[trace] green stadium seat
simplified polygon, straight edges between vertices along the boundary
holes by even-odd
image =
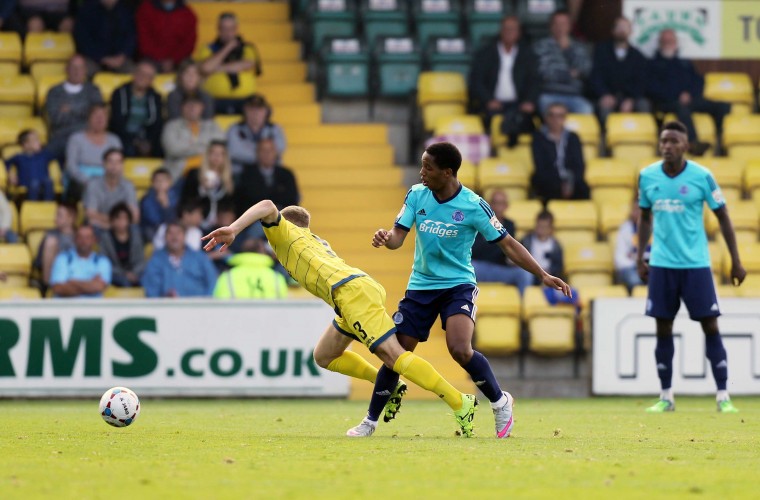
[[[469,36],[469,40],[473,47],[477,47],[486,40],[498,36],[500,31],[501,21],[504,17],[513,13],[513,9],[511,3],[498,0],[465,0],[465,13]]]
[[[354,37],[357,33],[356,13],[354,3],[349,1],[341,0],[312,0],[309,6],[309,23],[311,35],[310,42],[314,51],[320,50],[328,37]]]
[[[375,44],[376,78],[376,94],[381,97],[407,97],[417,88],[417,81],[421,71],[421,54],[414,39],[409,37],[402,38],[388,37],[380,37]]]
[[[426,45],[425,53],[426,65],[430,71],[443,72],[454,72],[462,74],[466,79],[469,72],[471,60],[471,54],[470,45],[466,39],[459,37],[431,37]]]
[[[358,38],[332,38],[325,43],[321,51],[322,66],[321,64],[320,90],[321,94],[333,97],[361,97],[369,95],[369,75],[370,57],[366,47]]]
[[[455,37],[460,36],[460,19],[461,15],[459,3],[453,0],[415,0],[413,9],[414,13],[413,22],[416,27],[417,33],[417,38],[420,44],[424,45],[430,37],[437,36],[442,36]]]
[[[362,0],[361,9],[361,14],[364,38],[371,45],[378,36],[392,36],[403,37],[409,35],[409,20],[408,3],[400,0]]]

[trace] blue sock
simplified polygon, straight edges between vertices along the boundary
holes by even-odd
[[[723,345],[721,336],[718,332],[718,334],[705,335],[706,347],[706,356],[711,364],[713,374],[718,390],[726,390],[728,374],[727,365],[727,355]]]
[[[479,351],[474,351],[472,358],[463,368],[469,373],[472,379],[485,396],[492,402],[497,402],[502,396],[502,391],[499,385],[487,359]]]
[[[392,392],[394,391],[399,380],[399,374],[383,365],[378,372],[369,407],[367,418],[373,421],[377,422],[386,404],[389,400]]]
[[[674,342],[672,334],[667,336],[658,336],[655,352],[655,357],[657,365],[658,375],[661,382],[661,388],[664,390],[670,389],[672,382],[673,364],[672,362],[674,354]]]

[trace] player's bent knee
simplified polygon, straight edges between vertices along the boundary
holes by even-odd
[[[330,354],[321,352],[315,349],[313,355],[314,360],[319,367],[326,369],[328,366],[336,357]]]
[[[451,356],[458,364],[463,365],[467,364],[471,359],[474,353],[471,345],[462,343],[463,344],[449,345],[448,349]]]

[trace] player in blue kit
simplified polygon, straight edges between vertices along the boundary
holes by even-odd
[[[459,150],[451,143],[443,142],[430,145],[422,156],[421,182],[410,189],[392,230],[378,229],[373,238],[373,247],[400,248],[412,227],[416,229],[414,262],[406,293],[393,317],[399,342],[408,350],[413,351],[418,343],[426,341],[436,318],[440,316],[450,354],[470,375],[477,386],[490,401],[495,417],[497,438],[510,436],[514,421],[512,417],[513,397],[501,389],[486,358],[472,348],[477,292],[475,274],[470,262],[472,246],[479,231],[489,242],[498,245],[513,262],[540,278],[544,285],[557,289],[570,296],[570,288],[566,283],[543,270],[527,250],[506,231],[488,204],[478,195],[460,184],[456,176],[462,160]],[[388,402],[384,417],[386,422],[394,418],[400,404],[400,398],[389,401],[399,378],[398,373],[381,368],[378,374],[367,417],[357,426],[348,430],[347,435],[355,437],[368,437],[374,432],[381,412]]]
[[[641,279],[648,284],[647,315],[655,318],[657,340],[655,355],[662,391],[658,402],[645,411],[656,413],[676,410],[671,385],[674,350],[673,322],[683,299],[692,320],[699,321],[705,334],[706,352],[717,386],[717,408],[719,412],[736,413],[727,391],[727,358],[718,327],[717,318],[720,313],[710,267],[710,259],[703,219],[703,205],[705,201],[717,217],[732,259],[731,278],[733,284],[738,287],[747,276],[739,257],[734,231],[721,190],[708,169],[683,157],[688,148],[687,128],[679,122],[668,122],[662,128],[659,144],[663,160],[655,163],[641,171],[639,179],[639,202],[641,209],[638,237],[638,269]],[[654,224],[654,235],[649,262],[644,261],[643,254],[652,234]]]

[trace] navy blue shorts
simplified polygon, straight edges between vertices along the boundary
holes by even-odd
[[[646,313],[649,316],[662,319],[674,319],[679,309],[682,299],[685,304],[692,320],[699,320],[704,318],[720,316],[720,313],[713,281],[711,268],[676,269],[649,266],[648,295]]]
[[[474,303],[478,293],[478,288],[471,284],[462,284],[449,289],[429,290],[407,290],[404,297],[399,303],[398,310],[393,316],[393,320],[397,327],[398,333],[413,337],[424,343],[428,338],[432,327],[437,317],[440,316],[442,328],[446,330],[446,321],[450,317],[457,314],[465,314],[475,321],[476,313],[476,307]]]

